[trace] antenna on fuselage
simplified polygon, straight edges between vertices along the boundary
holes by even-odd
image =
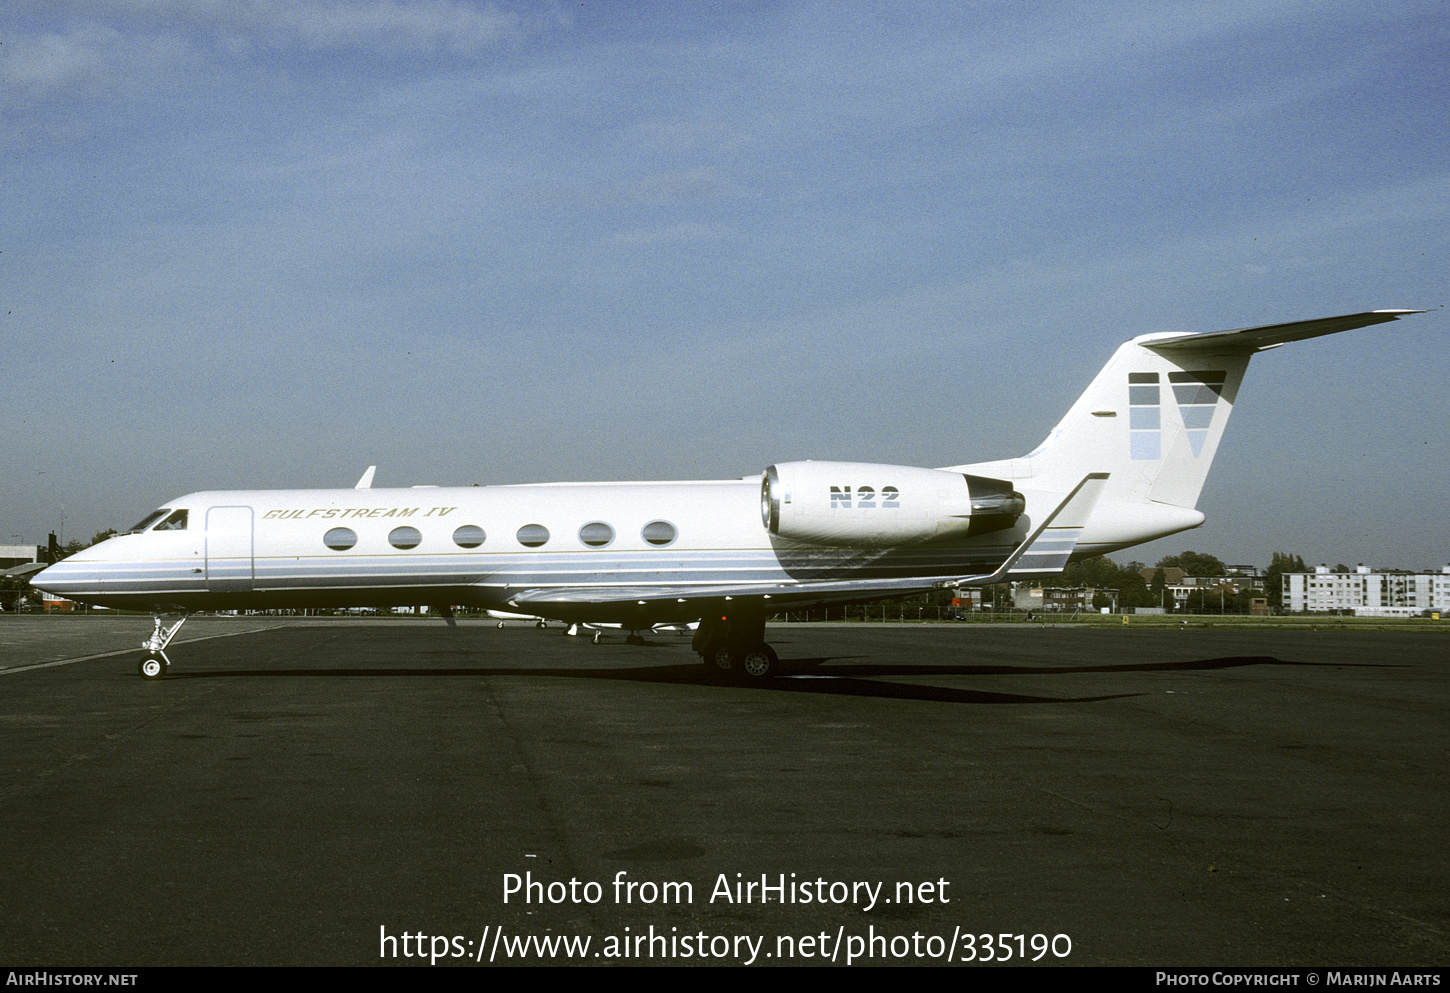
[[[369,466],[356,485],[354,489],[370,489],[377,466]]]

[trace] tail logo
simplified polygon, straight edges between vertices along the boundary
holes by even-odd
[[[1168,374],[1194,457],[1201,454],[1226,377],[1226,371],[1205,371],[1201,372],[1173,371]]]
[[[1226,378],[1226,371],[1175,371],[1168,372],[1168,382],[1186,431],[1193,457],[1201,455]],[[1129,402],[1130,456],[1132,460],[1159,460],[1162,456],[1162,410],[1160,373],[1133,372],[1128,374]]]

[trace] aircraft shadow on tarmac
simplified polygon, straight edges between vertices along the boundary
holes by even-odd
[[[1098,702],[1144,695],[1138,692],[1076,697],[1058,697],[996,692],[892,681],[890,677],[963,677],[997,675],[1034,676],[1222,670],[1250,666],[1343,666],[1347,663],[1308,663],[1282,660],[1271,656],[1235,656],[1188,661],[1137,664],[1041,666],[924,664],[918,665],[852,663],[849,656],[782,660],[780,678],[749,683],[714,673],[697,663],[581,669],[566,666],[525,668],[488,666],[471,667],[246,669],[179,672],[168,675],[166,680],[183,679],[305,677],[320,678],[414,678],[516,676],[706,685],[789,693],[808,693],[971,704],[1053,704]]]

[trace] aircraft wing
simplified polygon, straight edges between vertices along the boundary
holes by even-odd
[[[1185,335],[1161,340],[1141,342],[1147,347],[1162,351],[1189,350],[1214,350],[1258,352],[1290,342],[1332,334],[1395,320],[1403,316],[1425,312],[1417,310],[1381,310],[1355,314],[1239,329]]]
[[[520,607],[543,604],[638,605],[681,603],[693,600],[761,596],[779,601],[783,605],[800,601],[844,600],[871,595],[898,595],[949,586],[982,586],[996,584],[1016,575],[1060,572],[1065,567],[1109,478],[1109,473],[1089,473],[992,574],[887,579],[869,579],[699,586],[570,587],[523,590],[510,597],[508,603]]]

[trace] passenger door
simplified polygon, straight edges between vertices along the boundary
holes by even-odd
[[[206,514],[205,544],[207,589],[211,592],[250,592],[253,588],[253,510],[249,506],[210,507]]]

